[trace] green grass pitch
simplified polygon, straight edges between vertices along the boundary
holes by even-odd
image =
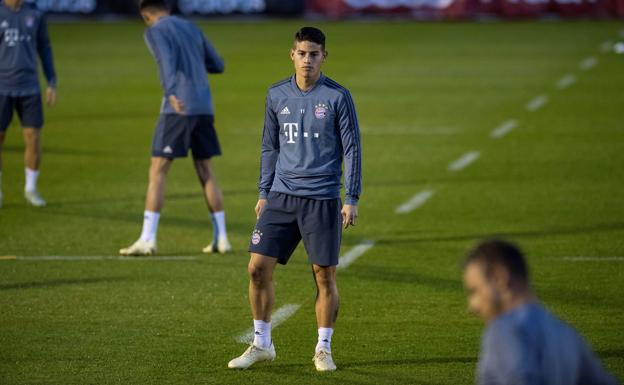
[[[236,252],[226,256],[200,256],[200,250],[211,239],[210,221],[189,159],[177,161],[171,171],[159,235],[160,255],[200,257],[196,260],[162,261],[87,260],[77,261],[0,260],[0,384],[136,384],[143,383],[398,384],[472,384],[482,324],[467,312],[459,265],[463,253],[480,238],[500,233],[521,244],[528,254],[537,293],[550,309],[581,331],[614,374],[624,380],[624,264],[623,260],[571,261],[563,257],[623,257],[624,245],[624,55],[601,52],[603,42],[616,41],[622,24],[611,22],[418,23],[404,22],[358,22],[316,23],[327,32],[330,56],[324,72],[351,90],[360,114],[364,152],[364,182],[359,225],[345,233],[343,251],[369,238],[376,245],[338,276],[343,303],[332,346],[339,371],[325,375],[316,374],[311,360],[316,339],[313,280],[302,249],[276,275],[277,305],[301,304],[301,309],[273,332],[278,356],[276,362],[239,373],[226,369],[227,362],[246,348],[234,339],[252,324],[247,299],[246,246],[253,227],[264,97],[268,85],[292,74],[288,52],[295,29],[309,21],[200,22],[226,61],[226,74],[210,78],[216,100],[216,123],[225,155],[216,161],[218,177],[225,193],[229,231]],[[100,23],[51,24],[60,87],[58,108],[47,109],[40,191],[50,204],[41,210],[27,207],[23,200],[22,138],[16,122],[10,127],[4,151],[3,189],[6,203],[0,211],[0,256],[112,256],[139,236],[150,147],[161,95],[156,67],[143,43],[141,23]],[[423,206],[406,215],[395,215],[395,208],[426,188],[436,192]],[[459,172],[448,171],[448,164],[469,151],[480,151],[480,158]],[[491,139],[491,131],[511,118],[519,125],[502,139]],[[533,112],[526,110],[528,101],[545,94],[549,103]],[[556,83],[568,73],[577,81],[563,90]],[[580,69],[580,63],[589,56],[597,59],[592,68]]]

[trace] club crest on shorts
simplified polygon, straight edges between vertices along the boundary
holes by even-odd
[[[319,104],[315,106],[315,109],[314,113],[316,118],[319,119],[323,119],[325,118],[327,114],[328,108],[325,104]]]
[[[261,242],[262,236],[263,234],[257,229],[253,231],[253,232],[251,241],[253,245],[257,245]]]

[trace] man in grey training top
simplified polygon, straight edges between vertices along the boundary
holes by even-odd
[[[321,73],[321,67],[327,56],[324,33],[315,28],[307,27],[297,31],[291,55],[295,68],[295,75],[273,85],[268,91],[263,132],[259,197],[256,207],[257,223],[250,242],[251,259],[249,263],[249,293],[254,321],[254,342],[240,357],[229,361],[229,368],[244,369],[257,362],[273,360],[276,355],[271,336],[271,313],[275,298],[272,281],[272,275],[277,263],[285,264],[302,239],[313,271],[317,289],[316,310],[318,330],[318,339],[314,356],[314,363],[318,371],[335,371],[330,344],[339,305],[336,277],[342,229],[355,224],[358,212],[357,205],[361,188],[361,151],[359,129],[355,108],[349,91]],[[344,163],[345,205],[341,206],[340,195],[343,159]]]
[[[498,240],[491,240],[480,244],[468,254],[464,266],[464,284],[468,293],[470,309],[488,323],[483,339],[477,373],[477,384],[485,385],[616,385],[616,381],[604,371],[599,361],[576,331],[546,310],[538,301],[530,286],[526,262],[520,250],[513,244]]]
[[[41,160],[41,131],[44,122],[38,71],[37,56],[41,59],[42,66],[48,85],[45,93],[47,105],[52,106],[56,103],[56,77],[47,25],[44,15],[31,4],[24,4],[22,0],[2,0],[0,4],[0,208],[3,204],[2,185],[2,147],[5,139],[6,131],[16,111],[21,122],[25,145],[25,185],[24,196],[28,203],[37,207],[45,206],[46,202],[38,193],[37,182]]]
[[[216,181],[212,166],[211,158],[222,154],[214,126],[214,108],[206,73],[222,73],[224,69],[223,61],[205,37],[200,29],[190,22],[170,14],[165,0],[141,0],[139,5],[142,17],[148,26],[145,32],[145,40],[158,65],[161,83],[164,93],[160,117],[153,140],[148,189],[145,206],[143,228],[139,239],[129,247],[120,250],[120,254],[138,256],[156,253],[156,237],[160,213],[163,206],[166,177],[174,159],[187,156],[188,150],[192,150],[196,172],[212,218],[214,236],[212,242],[202,250],[208,253],[216,252],[225,253],[231,250],[226,231],[222,192]]]

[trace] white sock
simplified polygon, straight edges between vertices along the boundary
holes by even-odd
[[[25,191],[36,191],[37,187],[37,180],[39,175],[39,171],[38,170],[34,170],[27,168],[25,168]]]
[[[155,241],[156,239],[157,232],[160,213],[156,212],[148,211],[144,211],[144,219],[142,231],[140,239],[144,241]]]
[[[253,319],[254,327],[254,338],[253,345],[262,349],[268,349],[271,345],[272,340],[271,339],[271,322],[266,322],[262,320],[257,320]]]
[[[318,328],[318,340],[316,348],[316,352],[319,352],[321,350],[331,353],[331,340],[333,333],[333,328]]]
[[[227,239],[227,234],[225,222],[225,214],[224,210],[219,212],[215,212],[211,214],[213,225],[215,239],[213,240],[217,241],[223,239]]]

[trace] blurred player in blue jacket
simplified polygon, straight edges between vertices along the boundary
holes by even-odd
[[[599,361],[585,342],[575,330],[548,311],[539,302],[531,288],[525,258],[516,246],[506,241],[490,240],[480,244],[468,254],[464,267],[464,282],[469,298],[469,308],[487,322],[487,328],[483,336],[480,357],[477,372],[477,384],[482,385],[616,385],[617,381],[604,371]]]

